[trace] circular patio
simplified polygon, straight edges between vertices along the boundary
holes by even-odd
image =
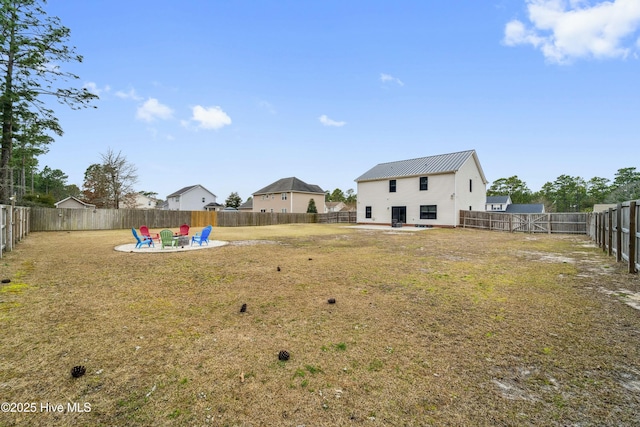
[[[214,248],[224,246],[230,243],[226,241],[210,240],[208,245],[188,245],[173,247],[169,247],[161,249],[161,243],[154,243],[154,246],[148,247],[146,244],[139,248],[136,248],[136,243],[133,243],[116,246],[114,249],[121,252],[140,253],[168,253],[186,251],[201,250]]]

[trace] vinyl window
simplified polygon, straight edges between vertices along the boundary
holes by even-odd
[[[428,190],[428,177],[420,177],[420,181],[419,187],[420,191],[424,191]]]
[[[421,205],[420,208],[420,219],[437,219],[437,205]]]

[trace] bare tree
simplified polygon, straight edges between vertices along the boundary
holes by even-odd
[[[133,192],[133,187],[138,178],[137,173],[137,169],[134,164],[129,163],[124,155],[120,151],[116,154],[110,147],[105,154],[101,154],[103,171],[104,171],[110,194],[110,198],[113,203],[113,208],[119,209],[121,200],[125,194]]]

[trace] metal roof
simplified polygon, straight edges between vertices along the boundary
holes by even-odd
[[[301,180],[295,177],[290,177],[288,178],[283,178],[253,193],[254,195],[259,194],[286,192],[318,193],[324,193],[320,186],[308,184]]]
[[[437,155],[406,160],[378,164],[362,175],[354,180],[357,182],[401,177],[448,173],[457,172],[469,158],[474,157],[483,179],[486,182],[484,175],[476,155],[475,150],[469,150],[455,153]]]

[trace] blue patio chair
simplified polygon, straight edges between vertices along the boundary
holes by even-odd
[[[150,238],[144,237],[141,239],[138,235],[135,229],[136,228],[132,228],[132,232],[137,242],[135,248],[140,248],[144,245],[146,245],[149,247],[154,246],[153,240]]]
[[[191,241],[191,245],[195,244],[193,243],[198,243],[201,247],[204,242],[208,245],[209,241],[209,236],[212,229],[212,228],[211,224],[202,230],[202,232],[197,233],[192,237]]]

